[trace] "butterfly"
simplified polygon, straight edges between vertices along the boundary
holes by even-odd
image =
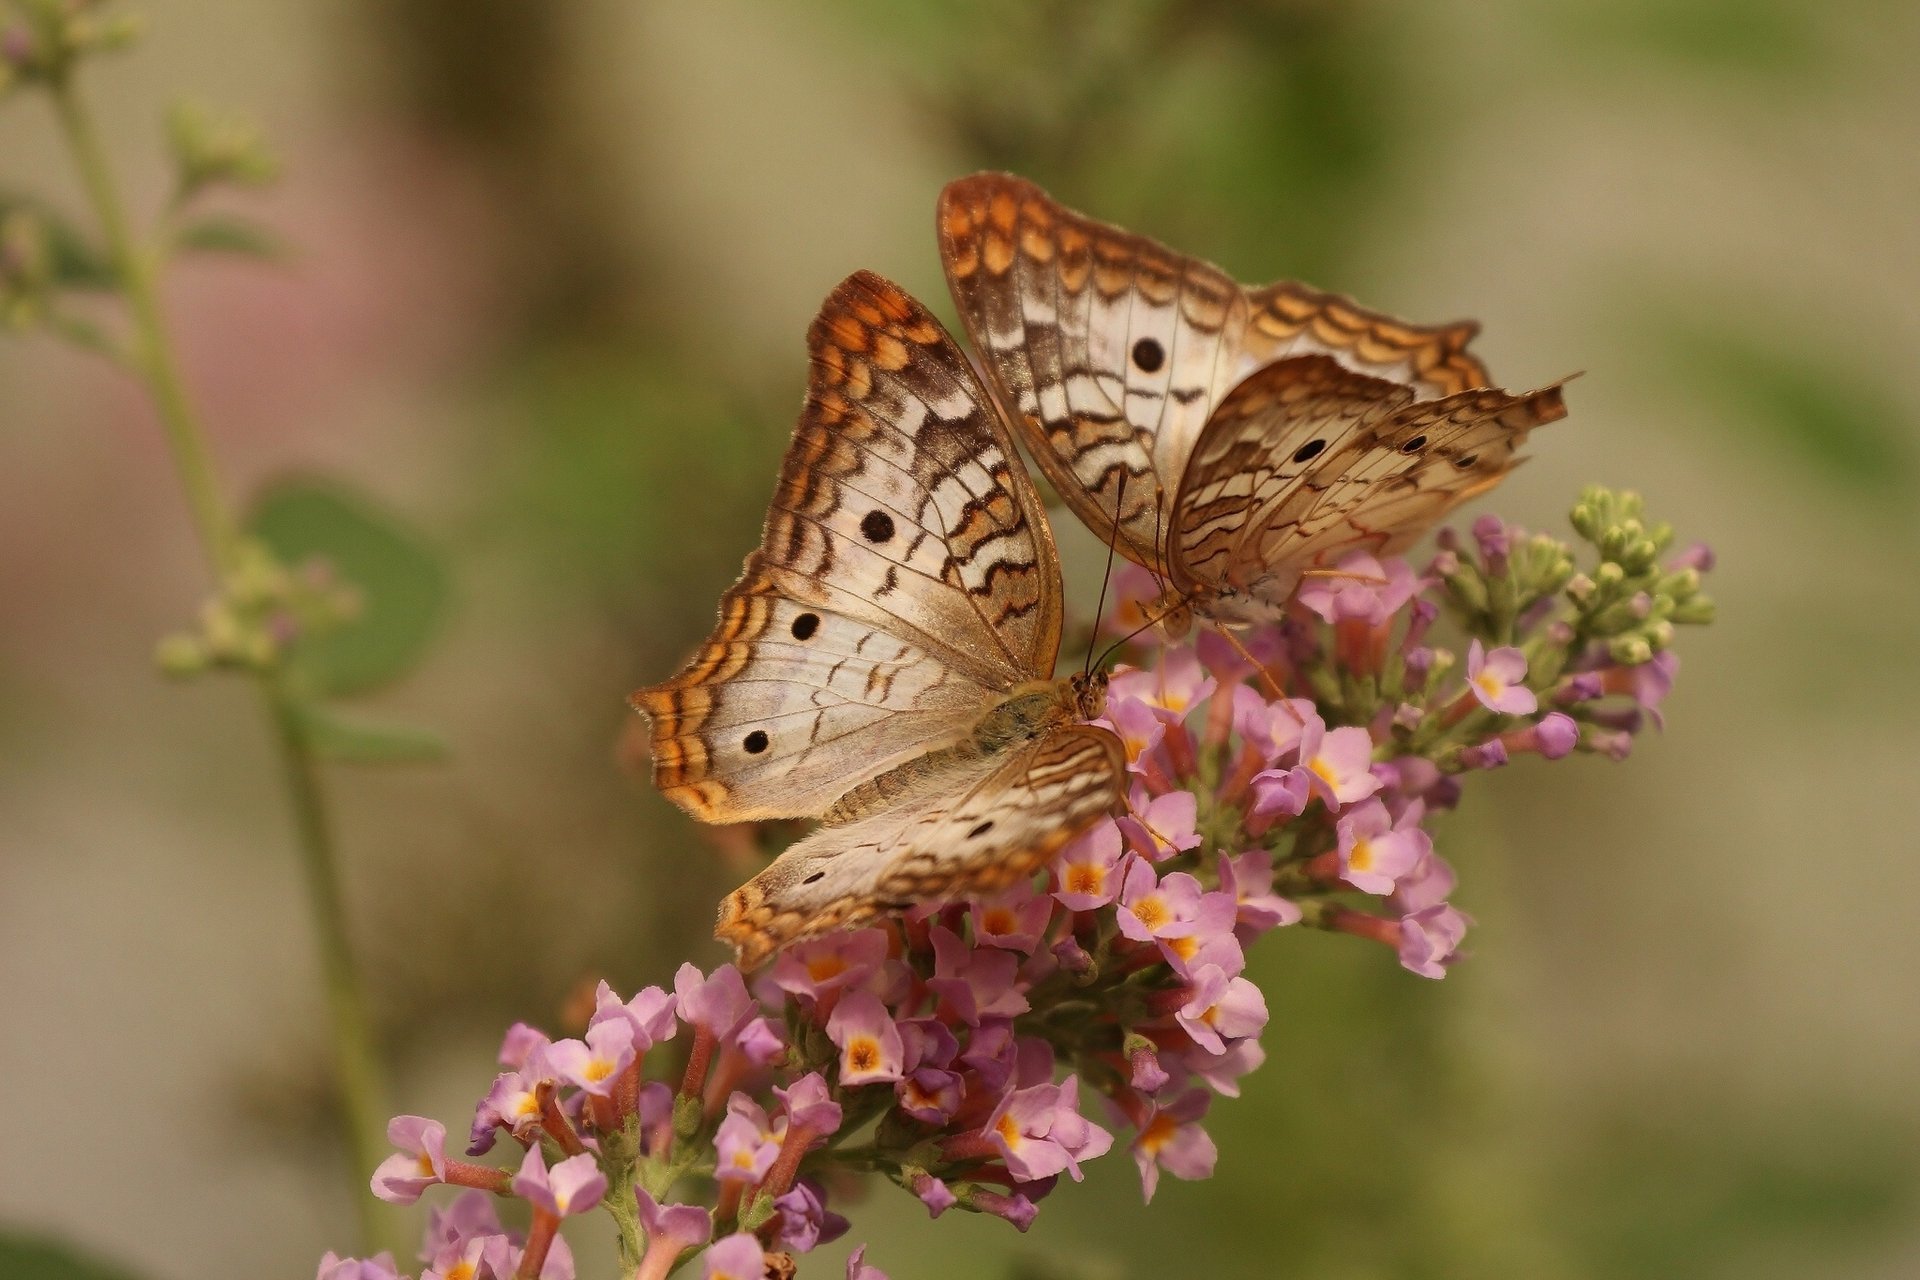
[[[944,270],[966,330],[996,392],[1049,481],[1091,530],[1169,585],[1168,600],[1228,625],[1277,619],[1304,574],[1326,574],[1349,551],[1403,551],[1457,505],[1485,492],[1513,468],[1528,431],[1566,415],[1559,383],[1519,395],[1492,388],[1486,368],[1466,350],[1477,324],[1414,325],[1294,282],[1244,288],[1214,266],[1064,208],[1026,179],[985,172],[954,181],[939,196],[937,227]]]
[[[809,330],[810,382],[758,547],[720,603],[718,627],[680,673],[631,697],[650,721],[655,785],[689,814],[711,823],[817,816],[822,824],[723,902],[716,931],[750,967],[793,940],[862,924],[889,910],[997,890],[1031,875],[1076,834],[1124,804],[1125,748],[1109,730],[1081,723],[1102,714],[1107,683],[1103,672],[1053,679],[1064,609],[1060,565],[1043,509],[1002,419],[961,350],[920,303],[882,277],[861,271],[830,294]]]

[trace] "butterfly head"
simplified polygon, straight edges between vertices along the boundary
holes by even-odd
[[[1074,673],[1065,684],[1070,707],[1077,719],[1084,721],[1095,719],[1104,714],[1107,700],[1109,673],[1103,669],[1097,669],[1087,673]]]

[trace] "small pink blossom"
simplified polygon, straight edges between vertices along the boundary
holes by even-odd
[[[886,1274],[877,1267],[865,1261],[866,1244],[862,1244],[849,1255],[846,1268],[846,1280],[889,1280]]]
[[[1224,1053],[1229,1043],[1257,1035],[1267,1022],[1268,1012],[1263,994],[1257,986],[1244,977],[1230,976],[1217,966],[1207,965],[1196,971],[1189,983],[1186,1002],[1180,1006],[1176,1016],[1178,1023],[1198,1045],[1215,1055]]]
[[[850,1087],[869,1083],[898,1081],[901,1077],[904,1052],[900,1034],[882,1002],[872,993],[862,990],[846,992],[836,1005],[827,1025],[828,1036],[840,1050],[839,1080],[842,1086]]]
[[[1130,770],[1141,773],[1148,769],[1167,732],[1167,724],[1148,703],[1132,698],[1116,698],[1109,696],[1105,716],[1098,722],[1111,729],[1120,739],[1126,751]]]
[[[1470,643],[1467,668],[1469,685],[1474,697],[1487,709],[1503,714],[1525,715],[1534,713],[1538,705],[1536,695],[1523,684],[1528,670],[1526,659],[1519,649],[1509,646],[1487,652],[1478,639]]]
[[[927,981],[928,988],[945,999],[962,1021],[975,1027],[987,1017],[1012,1017],[1028,1011],[1030,1005],[1016,982],[1020,958],[1004,951],[971,948],[955,933],[938,925],[929,930],[935,953],[935,976]]]
[[[1129,814],[1118,819],[1117,823],[1135,852],[1152,861],[1159,862],[1200,845],[1201,838],[1196,829],[1197,798],[1192,791],[1176,790],[1147,799],[1144,790],[1136,787],[1133,807]]]
[[[391,1253],[384,1252],[368,1259],[342,1258],[329,1251],[321,1258],[315,1280],[404,1280]]]
[[[766,1262],[763,1251],[757,1238],[750,1233],[740,1232],[728,1236],[714,1244],[701,1258],[703,1280],[764,1280]]]
[[[1132,1143],[1132,1151],[1141,1176],[1144,1201],[1150,1202],[1155,1194],[1161,1168],[1183,1180],[1200,1180],[1212,1176],[1217,1158],[1217,1148],[1200,1123],[1209,1106],[1210,1096],[1205,1090],[1195,1089],[1184,1093],[1170,1103],[1155,1109]]]
[[[536,1145],[528,1150],[511,1184],[514,1194],[560,1218],[586,1212],[598,1206],[608,1187],[592,1153],[583,1153],[561,1161],[549,1171],[545,1165],[540,1146]]]
[[[1005,1161],[1010,1172],[1021,1181],[1034,1181],[1067,1172],[1077,1181],[1082,1177],[1078,1161],[1103,1155],[1111,1146],[1113,1136],[1078,1113],[1078,1077],[1070,1075],[1060,1084],[1045,1083],[1014,1090],[1001,1100],[983,1130]]]
[[[780,990],[817,999],[829,991],[867,985],[883,973],[889,954],[888,934],[883,930],[870,928],[807,940],[783,951],[772,966],[771,979]]]
[[[1121,832],[1114,820],[1107,817],[1067,844],[1054,863],[1054,897],[1070,910],[1082,911],[1093,910],[1113,902],[1121,888],[1121,876],[1115,872],[1124,851]]]
[[[447,1166],[444,1148],[446,1132],[442,1123],[419,1116],[404,1115],[393,1118],[388,1124],[387,1137],[400,1151],[384,1159],[371,1178],[372,1193],[382,1200],[402,1205],[415,1203],[427,1187],[446,1181]]]
[[[1337,822],[1338,848],[1342,879],[1363,892],[1385,895],[1392,892],[1399,879],[1413,872],[1431,852],[1431,838],[1419,827],[1420,806],[1413,806],[1397,824],[1381,801],[1371,798],[1349,809]]]
[[[991,898],[971,903],[969,909],[974,943],[1029,954],[1037,947],[1052,918],[1054,902],[1046,896],[1038,894],[1024,881]]]
[[[525,1069],[530,1060],[550,1042],[550,1038],[543,1032],[525,1023],[515,1022],[505,1034],[498,1056],[499,1063],[517,1072]]]
[[[546,1051],[547,1060],[560,1078],[598,1097],[609,1097],[619,1077],[635,1061],[634,1022],[623,1016],[615,1016],[589,1026],[585,1040],[569,1039],[554,1042]]]
[[[839,1130],[843,1119],[843,1108],[832,1098],[823,1075],[816,1071],[803,1076],[785,1088],[775,1087],[774,1092],[782,1104],[789,1128],[802,1127],[819,1137],[833,1134]]]
[[[1236,922],[1246,933],[1255,936],[1271,928],[1297,923],[1303,916],[1297,903],[1273,892],[1274,869],[1271,852],[1257,850],[1234,856],[1223,856],[1219,863],[1221,890],[1234,896],[1236,907]],[[1250,939],[1246,936],[1242,937],[1243,944]]]
[[[1371,773],[1373,745],[1366,729],[1350,726],[1327,730],[1317,715],[1303,728],[1299,754],[1312,792],[1332,809],[1366,798],[1381,788],[1381,781]]]
[[[1150,669],[1135,669],[1116,674],[1110,684],[1109,699],[1134,700],[1149,707],[1165,724],[1179,724],[1195,706],[1211,697],[1217,687],[1216,682],[1203,668],[1195,651],[1186,645],[1164,649],[1160,662]]]
[[[1400,557],[1391,557],[1383,562],[1361,550],[1344,555],[1332,573],[1305,579],[1295,595],[1300,604],[1329,624],[1353,620],[1378,627],[1405,606],[1422,585],[1409,565]]]
[[[719,1180],[757,1184],[771,1167],[779,1151],[779,1136],[774,1131],[763,1108],[744,1094],[736,1093],[729,1098],[726,1115],[721,1121],[714,1138],[717,1160],[714,1177]]]
[[[1201,887],[1195,878],[1183,872],[1173,872],[1163,878],[1157,877],[1152,865],[1140,859],[1129,863],[1124,879],[1117,922],[1122,935],[1137,941],[1151,941],[1161,937],[1179,936],[1179,927],[1192,920],[1199,906]]]
[[[645,987],[628,1001],[621,1001],[607,982],[601,981],[596,991],[595,1008],[589,1027],[614,1019],[626,1021],[633,1030],[632,1046],[635,1053],[644,1053],[655,1045],[674,1036],[678,1028],[676,998],[657,986]]]
[[[659,1205],[644,1188],[636,1185],[635,1190],[641,1225],[645,1232],[649,1259],[657,1249],[667,1252],[669,1263],[687,1249],[703,1245],[712,1237],[712,1214],[703,1207],[683,1204]],[[664,1275],[666,1267],[659,1270]]]
[[[710,976],[702,974],[696,966],[688,963],[682,965],[676,974],[675,983],[678,1013],[681,1020],[710,1032],[716,1037],[725,1036],[752,1014],[755,1006],[738,969],[733,964],[722,964]]]
[[[1402,918],[1400,924],[1399,960],[1403,967],[1420,976],[1435,979],[1444,978],[1447,967],[1456,960],[1459,946],[1470,923],[1469,917],[1445,903],[1416,911]]]
[[[847,1219],[827,1209],[824,1193],[819,1183],[811,1177],[802,1177],[785,1193],[775,1198],[774,1245],[796,1252],[807,1252],[844,1234],[849,1226]]]

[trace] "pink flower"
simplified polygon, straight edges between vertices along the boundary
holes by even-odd
[[[1147,705],[1165,724],[1180,724],[1194,707],[1211,697],[1217,682],[1205,672],[1194,650],[1186,645],[1164,649],[1160,660],[1153,668],[1128,670],[1115,675],[1110,684],[1109,699],[1132,700]]]
[[[1116,820],[1135,852],[1152,861],[1158,862],[1201,845],[1201,838],[1196,829],[1197,797],[1190,791],[1176,790],[1146,800],[1144,790],[1136,787],[1131,813]]]
[[[315,1280],[404,1280],[391,1253],[383,1252],[369,1259],[342,1258],[329,1251],[321,1258]]]
[[[1117,735],[1125,747],[1130,769],[1137,773],[1148,769],[1167,732],[1166,722],[1155,713],[1155,709],[1145,702],[1130,698],[1115,698],[1110,695],[1104,718],[1094,723],[1103,723]]]
[[[479,1190],[466,1190],[444,1208],[436,1208],[429,1211],[421,1258],[432,1263],[450,1253],[457,1256],[471,1239],[504,1233],[494,1205],[495,1196]]]
[[[1537,696],[1524,685],[1528,663],[1520,650],[1509,646],[1486,652],[1478,639],[1470,643],[1467,670],[1469,685],[1474,697],[1486,708],[1499,713],[1521,715],[1532,714],[1537,708]]]
[[[970,948],[956,934],[938,925],[929,930],[935,953],[935,976],[927,981],[927,987],[946,1000],[957,1016],[969,1025],[976,1026],[986,1017],[1013,1017],[1030,1010],[1029,1002],[1016,985],[1019,957],[1003,951]]]
[[[777,1246],[797,1252],[807,1252],[844,1234],[849,1226],[847,1219],[826,1208],[824,1193],[819,1183],[810,1176],[798,1180],[791,1189],[774,1200],[776,1212],[774,1242]]]
[[[609,1097],[619,1076],[635,1061],[634,1022],[622,1015],[616,1015],[589,1027],[585,1041],[570,1039],[555,1042],[546,1050],[547,1060],[560,1078],[597,1097]]]
[[[1035,949],[1053,917],[1053,902],[1048,897],[1034,893],[1030,885],[1023,881],[993,898],[974,902],[969,906],[974,944],[1027,953]]]
[[[1202,1180],[1212,1175],[1217,1157],[1216,1145],[1199,1123],[1208,1108],[1211,1096],[1204,1090],[1188,1090],[1167,1105],[1156,1108],[1133,1142],[1132,1151],[1141,1176],[1144,1201],[1150,1202],[1157,1188],[1159,1173],[1162,1168],[1182,1180]]]
[[[829,991],[865,985],[882,973],[888,959],[889,941],[885,930],[868,928],[852,932],[834,934],[802,942],[782,952],[772,966],[771,977],[774,984],[787,993],[818,998]]]
[[[1239,1079],[1256,1069],[1265,1061],[1266,1053],[1255,1038],[1250,1037],[1228,1045],[1224,1053],[1214,1056],[1198,1046],[1180,1061],[1184,1070],[1203,1081],[1218,1094],[1228,1097],[1240,1097]]]
[[[1263,992],[1245,977],[1229,976],[1217,966],[1208,965],[1199,967],[1188,984],[1185,1003],[1180,1006],[1176,1016],[1178,1023],[1199,1046],[1215,1055],[1224,1053],[1229,1042],[1257,1036],[1269,1018]]]
[[[717,1160],[714,1178],[723,1181],[736,1181],[752,1184],[758,1183],[771,1167],[780,1149],[779,1135],[774,1132],[763,1109],[745,1094],[735,1093],[729,1099],[726,1116],[721,1120],[714,1138]]]
[[[712,1237],[712,1215],[707,1209],[686,1204],[659,1205],[645,1189],[636,1185],[635,1190],[641,1224],[645,1232],[647,1256],[651,1261],[656,1250],[665,1251],[668,1260],[666,1264],[656,1264],[658,1274],[664,1275],[676,1258],[687,1249],[704,1244]]]
[[[627,1022],[633,1030],[632,1048],[636,1054],[643,1053],[657,1044],[674,1036],[678,1028],[676,999],[657,986],[645,987],[628,1001],[622,1002],[607,982],[601,981],[596,991],[596,1007],[589,1024],[589,1028],[616,1018]]]
[[[1235,856],[1222,856],[1219,865],[1221,890],[1232,895],[1236,904],[1236,920],[1249,934],[1256,935],[1271,928],[1296,923],[1302,918],[1302,911],[1295,902],[1272,892],[1274,873],[1271,853],[1258,850]],[[1243,935],[1242,942],[1250,940]]]
[[[490,1151],[496,1141],[496,1129],[505,1128],[517,1138],[525,1139],[540,1120],[540,1107],[536,1084],[517,1071],[498,1074],[492,1087],[476,1108],[467,1154],[478,1156]]]
[[[711,976],[702,975],[695,965],[682,964],[676,975],[675,988],[680,1019],[720,1037],[732,1031],[754,1011],[755,1006],[738,969],[731,964],[724,964],[715,969]]]
[[[1121,887],[1120,876],[1114,873],[1123,853],[1122,833],[1113,819],[1103,819],[1066,845],[1054,864],[1054,897],[1070,910],[1081,911],[1092,910],[1113,902]]]
[[[1117,922],[1122,935],[1137,941],[1152,941],[1162,937],[1180,936],[1179,927],[1192,920],[1199,907],[1201,887],[1195,878],[1181,871],[1159,878],[1150,864],[1141,859],[1129,863],[1123,883]]]
[[[525,1023],[516,1022],[510,1027],[503,1040],[498,1057],[499,1063],[516,1071],[524,1070],[530,1059],[550,1042],[550,1038],[543,1032]]]
[[[1470,923],[1469,917],[1445,903],[1416,911],[1401,918],[1398,954],[1401,965],[1417,975],[1433,979],[1443,978],[1447,967],[1456,960],[1458,948]]]
[[[1311,789],[1332,809],[1363,799],[1377,791],[1382,784],[1371,772],[1372,742],[1366,730],[1358,727],[1344,727],[1328,730],[1316,715],[1303,728],[1299,753]]]
[[[1304,727],[1315,715],[1315,705],[1308,699],[1285,699],[1269,702],[1249,686],[1241,685],[1233,690],[1233,729],[1243,740],[1257,749],[1269,767],[1297,749]]]
[[[781,1102],[789,1128],[802,1127],[821,1138],[839,1131],[843,1118],[843,1108],[831,1097],[824,1076],[816,1071],[811,1072],[784,1088],[775,1086],[774,1092]]]
[[[1430,852],[1411,873],[1399,879],[1390,904],[1404,916],[1444,903],[1456,887],[1457,879],[1450,865],[1438,853]]]
[[[418,1116],[404,1115],[391,1119],[387,1132],[388,1140],[401,1150],[382,1161],[370,1180],[374,1196],[391,1203],[404,1205],[415,1203],[427,1187],[445,1181],[447,1169],[444,1147],[446,1129],[439,1122]]]
[[[763,1252],[757,1238],[750,1233],[740,1232],[728,1236],[713,1245],[701,1258],[703,1280],[763,1280],[766,1266]]]
[[[913,1193],[928,1209],[930,1218],[935,1219],[958,1202],[953,1190],[941,1180],[923,1171],[913,1171],[909,1177],[909,1186]]]
[[[888,1276],[877,1267],[865,1262],[866,1245],[862,1244],[849,1255],[846,1268],[846,1280],[888,1280]]]
[[[1245,967],[1244,951],[1235,932],[1239,904],[1230,892],[1214,891],[1201,894],[1187,918],[1162,930],[1156,940],[1162,952],[1177,973],[1189,977],[1199,966],[1212,965],[1236,975]]]
[[[1418,824],[1423,810],[1417,804],[1409,808],[1396,824],[1383,804],[1377,799],[1369,799],[1349,809],[1337,822],[1338,846],[1342,879],[1363,892],[1385,895],[1393,891],[1399,878],[1413,872],[1431,851],[1431,840]]]
[[[607,1188],[607,1182],[591,1152],[564,1159],[550,1171],[545,1166],[540,1147],[536,1145],[528,1150],[522,1164],[511,1185],[514,1194],[557,1216],[563,1217],[586,1212],[598,1206]]]
[[[1412,598],[1422,585],[1406,561],[1394,556],[1383,562],[1363,551],[1348,552],[1337,564],[1335,573],[1303,580],[1294,598],[1330,625],[1351,620],[1376,626],[1384,624]]]
[[[1078,1182],[1082,1177],[1078,1161],[1095,1158],[1110,1149],[1113,1136],[1078,1113],[1078,1077],[1070,1075],[1060,1084],[1044,1083],[1013,1091],[1002,1098],[983,1130],[1018,1181],[1034,1181],[1067,1172]]]
[[[849,1087],[870,1083],[898,1081],[901,1077],[904,1052],[899,1031],[878,997],[864,990],[847,992],[838,1002],[827,1024],[827,1035],[840,1050],[839,1079],[842,1086]]]
[[[925,1123],[938,1126],[950,1121],[964,1100],[964,1078],[951,1070],[928,1066],[915,1070],[896,1085],[896,1095],[900,1109],[910,1116]]]

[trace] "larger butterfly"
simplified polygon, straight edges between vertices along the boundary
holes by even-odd
[[[1516,395],[1491,388],[1486,368],[1465,350],[1478,325],[1416,326],[1290,281],[1249,290],[1212,265],[1066,209],[1033,184],[1011,175],[984,173],[951,182],[940,196],[937,225],[945,272],[968,335],[1041,469],[1091,530],[1168,583],[1171,597],[1220,622],[1241,623],[1276,618],[1304,573],[1325,572],[1349,551],[1402,551],[1458,504],[1487,491],[1512,469],[1529,430],[1565,416],[1559,384]]]
[[[712,822],[819,816],[823,824],[723,902],[716,931],[750,967],[786,943],[917,903],[996,890],[1034,873],[1069,839],[1124,802],[1125,748],[1107,729],[1081,724],[1104,709],[1105,675],[1053,679],[1063,614],[1060,568],[1045,514],[1002,421],[962,353],[929,313],[894,284],[865,271],[848,278],[828,298],[810,329],[811,382],[758,547],[721,603],[717,630],[674,678],[633,694],[632,703],[651,718],[655,784],[691,815]]]

